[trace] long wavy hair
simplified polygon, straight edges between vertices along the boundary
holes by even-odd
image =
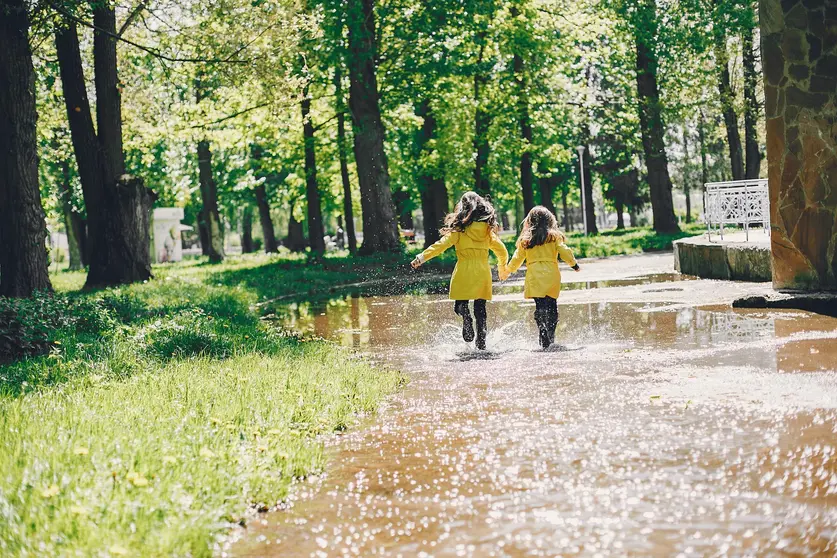
[[[499,227],[495,210],[492,204],[486,199],[474,192],[470,191],[462,195],[453,212],[447,215],[444,222],[444,227],[439,230],[442,235],[446,235],[455,232],[464,232],[467,227],[475,222],[486,222],[491,230],[495,232],[499,231]]]
[[[526,249],[533,248],[537,246],[556,241],[561,237],[556,218],[548,209],[542,206],[534,206],[522,223],[522,230],[517,241],[517,246]]]

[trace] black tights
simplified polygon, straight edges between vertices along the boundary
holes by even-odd
[[[536,308],[534,314],[534,318],[540,331],[544,332],[549,336],[550,342],[554,341],[555,330],[558,322],[558,318],[557,299],[549,297],[535,298]]]
[[[474,300],[474,317],[476,318],[477,330],[487,330],[487,319],[486,300],[482,299]],[[454,310],[456,314],[464,318],[470,318],[469,301],[467,300],[455,300]]]

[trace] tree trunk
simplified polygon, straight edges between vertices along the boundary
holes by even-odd
[[[416,159],[420,161],[417,180],[421,194],[422,209],[424,225],[425,248],[431,245],[440,239],[439,229],[443,226],[448,210],[448,194],[444,178],[436,176],[438,172],[436,168],[429,169],[425,162],[433,148],[431,141],[435,139],[436,135],[437,122],[428,98],[424,98],[416,107],[415,114],[423,118],[422,128],[417,132],[415,141]]]
[[[701,187],[702,205],[704,216],[706,211],[705,198],[706,185],[709,181],[707,157],[707,152],[705,142],[705,116],[702,109],[700,112],[700,119],[698,129],[700,146],[701,162],[701,177],[702,183]]]
[[[585,145],[585,149],[583,153],[584,179],[583,190],[583,194],[585,198],[585,204],[587,228],[587,234],[598,234],[598,228],[596,223],[595,204],[593,196],[593,187],[592,182],[589,145]],[[586,135],[589,137],[589,130]]]
[[[104,189],[101,154],[96,136],[86,88],[76,25],[72,22],[66,21],[56,25],[55,39],[64,97],[75,158],[87,214],[86,239],[82,251],[85,265],[90,265],[101,241],[100,224],[104,217],[101,201]]]
[[[89,289],[148,280],[151,279],[149,215],[154,196],[144,185],[142,180],[125,175],[125,165],[122,145],[121,84],[118,79],[116,41],[115,13],[112,7],[103,2],[94,5],[93,12],[95,28],[93,48],[97,115],[96,148],[91,149],[89,135],[93,125],[86,94],[75,90],[84,88],[84,81],[78,45],[78,38],[73,25],[68,27],[68,33],[57,32],[56,42],[66,50],[72,97],[80,104],[72,104],[70,97],[66,98],[72,135],[81,134],[73,139],[88,215],[88,241],[89,269],[85,288]],[[94,171],[99,177],[98,181],[90,180],[86,189],[83,175]],[[77,125],[73,126],[73,113],[78,113]],[[90,149],[89,153],[80,154],[78,149]]]
[[[689,165],[690,159],[688,141],[688,128],[684,125],[683,132],[684,162],[683,167],[683,188],[685,196],[686,212],[685,222],[688,224],[691,223],[691,209],[690,186],[690,180]]]
[[[621,230],[625,229],[624,216],[623,218],[624,206],[622,200],[617,198],[614,202],[614,204],[617,214],[617,222],[616,229]]]
[[[364,240],[360,251],[365,254],[401,250],[401,244],[391,194],[387,159],[384,148],[385,133],[380,111],[376,72],[377,52],[377,42],[375,30],[374,0],[349,0],[347,8],[348,46],[348,62],[350,81],[350,106],[354,127],[354,150],[360,185]]]
[[[520,161],[520,177],[524,206],[524,211],[527,215],[535,204],[533,184],[534,180],[533,171],[533,160],[531,148],[533,137],[533,133],[530,119],[527,84],[523,55],[519,52],[515,52],[513,56],[513,71],[517,84],[517,113],[522,143],[522,151]],[[510,14],[512,18],[516,18],[520,15],[517,6],[512,6]]]
[[[568,196],[569,192],[566,184],[562,185],[562,200],[563,222],[563,226],[565,231],[570,232],[572,225],[568,203]]]
[[[105,262],[100,274],[94,274],[93,269],[98,254],[91,254],[91,263],[85,288],[93,288],[137,282],[140,277],[151,278],[151,272],[149,248],[150,215],[155,197],[151,191],[145,187],[142,179],[123,174],[112,187],[105,189],[103,199],[103,210],[108,218],[102,222],[101,234],[104,240],[99,246],[100,262]]]
[[[302,252],[305,248],[305,244],[303,228],[303,223],[295,218],[293,211],[294,202],[290,204],[291,209],[289,217],[288,228],[288,233],[286,242],[287,248],[293,252]]]
[[[725,32],[722,24],[716,22],[715,37],[715,48],[716,68],[718,72],[718,86],[723,117],[725,122],[733,180],[744,180],[744,167],[742,157],[742,149],[737,117],[734,106],[734,95],[732,91]]]
[[[408,230],[414,229],[414,223],[412,213],[409,209],[410,194],[404,190],[399,190],[393,193],[393,197],[397,212],[399,225],[401,229]]]
[[[761,160],[761,153],[758,140],[757,127],[759,116],[759,107],[756,94],[758,79],[755,64],[755,57],[753,41],[753,28],[745,29],[742,39],[745,107],[744,119],[745,137],[745,156],[746,162],[745,179],[759,179]]]
[[[209,256],[210,250],[211,251],[208,227],[203,216],[203,212],[202,208],[197,217],[197,223],[201,247],[201,252],[203,256]]]
[[[122,138],[121,95],[122,84],[118,80],[116,39],[111,36],[116,34],[116,22],[114,8],[106,1],[93,3],[93,22],[95,27],[93,44],[96,98],[97,133],[103,157],[104,183],[106,188],[111,188],[125,172],[125,167]]]
[[[345,115],[346,109],[343,94],[342,64],[338,63],[334,76],[337,113],[337,139],[343,194],[343,204],[345,220],[345,233],[347,237],[349,251],[354,255],[357,251],[357,242],[355,230],[353,205],[348,160],[345,129]]]
[[[252,227],[253,209],[251,205],[247,204],[242,208],[242,235],[241,239],[242,253],[250,253],[254,252],[254,246],[252,234]]]
[[[484,41],[480,48],[477,65],[478,69],[474,76],[474,94],[475,116],[474,148],[476,155],[474,177],[475,191],[482,196],[489,194],[491,190],[486,168],[490,153],[488,134],[490,123],[490,116],[484,105],[484,100],[482,99],[483,91],[488,82],[488,78],[480,73],[484,55],[485,46]]]
[[[274,253],[278,251],[278,245],[275,234],[274,228],[271,217],[269,203],[267,197],[265,184],[261,184],[255,188],[255,193],[263,236],[264,248],[265,253]]]
[[[656,6],[653,0],[642,0],[639,9],[645,12],[645,21],[649,22],[650,28],[642,30],[634,29],[637,55],[636,60],[636,73],[640,122],[643,147],[646,163],[655,231],[659,233],[667,233],[679,231],[673,208],[672,185],[668,169],[668,162],[664,140],[665,128],[660,101],[657,79],[657,71],[658,63],[653,41],[657,34],[656,15]]]
[[[62,179],[59,183],[59,193],[68,243],[69,255],[69,270],[80,270],[84,268],[85,264],[84,246],[86,233],[84,220],[80,214],[73,209],[72,201],[69,160],[61,160]]]
[[[208,240],[207,248],[210,263],[218,263],[224,260],[223,230],[217,206],[217,186],[213,177],[210,145],[208,141],[205,139],[198,142],[197,149],[200,189],[202,201],[201,218],[206,228]]]
[[[545,207],[555,215],[556,211],[553,200],[554,191],[557,186],[559,179],[558,175],[553,174],[549,175],[543,175],[538,178],[540,198],[540,205]],[[546,169],[541,169],[542,172],[546,172]]]
[[[311,100],[308,94],[308,86],[303,87],[303,97],[301,103],[301,110],[303,122],[304,152],[304,159],[306,183],[306,194],[309,244],[314,254],[321,255],[325,253],[324,230],[322,216],[321,203],[317,177],[315,145],[315,131],[310,114]]]
[[[51,291],[45,243],[47,233],[38,180],[37,136],[36,131],[35,76],[29,40],[29,28],[28,3],[22,0],[4,0],[0,5],[0,125],[0,137],[0,296],[15,297],[27,297],[38,291]]]

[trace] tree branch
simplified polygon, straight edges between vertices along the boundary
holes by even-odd
[[[127,29],[139,15],[147,6],[150,0],[142,0],[129,15],[128,17],[118,31],[117,36],[121,38]]]
[[[191,129],[203,129],[213,125],[221,123],[225,121],[229,120],[258,109],[263,108],[272,104],[272,100],[264,103],[247,108],[232,114],[228,115],[217,120],[205,123],[192,126]]]
[[[251,62],[249,60],[214,59],[194,58],[181,58],[168,56],[160,52],[156,49],[134,42],[109,31],[98,27],[81,19],[54,3],[50,3],[51,7],[57,12],[66,18],[78,24],[92,29],[97,32],[102,33],[110,37],[139,49],[159,59],[170,62],[189,63],[206,63],[210,64],[221,63],[246,64]]]

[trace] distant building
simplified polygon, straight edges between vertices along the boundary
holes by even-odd
[[[185,230],[192,230],[192,227],[181,223],[185,211],[181,208],[154,208],[153,215],[151,253],[153,263],[175,262],[182,261],[183,253],[181,232]]]

